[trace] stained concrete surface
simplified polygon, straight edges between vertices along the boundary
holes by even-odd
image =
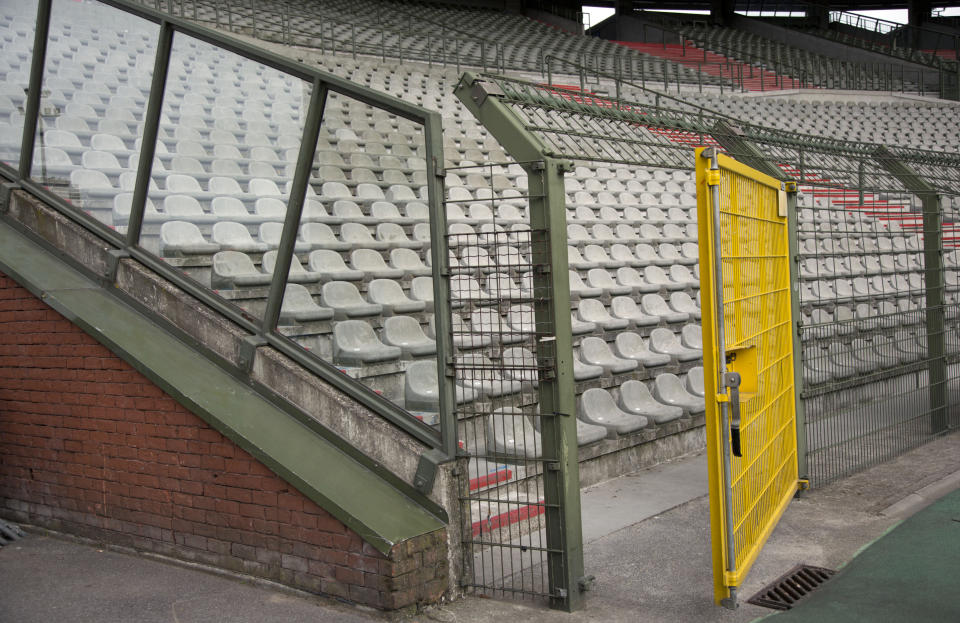
[[[0,621],[23,623],[170,623],[256,622],[313,623],[320,621],[356,623],[383,619],[381,614],[339,603],[217,575],[136,555],[107,550],[90,545],[40,534],[29,534],[24,538],[0,549]]]
[[[583,495],[586,569],[598,579],[584,611],[568,614],[547,610],[535,603],[498,600],[475,595],[424,612],[389,615],[267,585],[245,581],[36,533],[0,550],[0,621],[83,623],[237,621],[295,623],[301,621],[447,621],[484,623],[569,621],[680,622],[745,622],[769,615],[773,611],[745,604],[746,599],[799,562],[832,568],[842,567],[860,550],[900,521],[960,485],[960,435],[953,433],[889,462],[806,494],[791,504],[742,587],[740,609],[731,611],[713,606],[704,459],[700,454],[591,487]]]

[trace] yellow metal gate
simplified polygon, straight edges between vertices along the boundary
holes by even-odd
[[[696,151],[704,363],[707,415],[706,422],[715,600],[729,607],[736,607],[736,591],[799,486],[790,283],[790,260],[785,191],[781,182],[708,148]]]

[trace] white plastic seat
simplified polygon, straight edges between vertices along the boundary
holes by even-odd
[[[426,266],[420,258],[419,254],[411,249],[403,248],[398,248],[390,250],[390,265],[394,268],[401,270],[407,275],[414,276],[426,276],[432,274],[430,267]]]
[[[688,349],[700,351],[702,355],[702,328],[698,325],[689,324],[683,327],[681,331],[681,344]]]
[[[224,250],[231,250],[240,251],[248,253],[253,252],[263,252],[269,249],[268,245],[262,242],[258,242],[253,239],[245,225],[230,221],[221,221],[214,224],[212,230],[212,240]]]
[[[342,241],[336,237],[329,225],[322,223],[307,222],[300,225],[299,235],[300,239],[314,248],[330,250],[348,250],[352,248],[352,243]]]
[[[679,264],[674,264],[670,269],[669,275],[671,280],[675,283],[679,284],[683,288],[695,288],[699,287],[699,281],[691,272],[687,266]]]
[[[658,285],[647,282],[639,271],[632,267],[627,266],[617,269],[617,282],[624,286],[630,287],[633,292],[637,294],[658,292],[660,288]]]
[[[666,354],[653,352],[649,348],[646,341],[638,334],[631,332],[621,332],[616,337],[614,342],[613,351],[616,355],[623,358],[637,360],[646,368],[656,367],[669,364],[672,358]]]
[[[578,248],[574,246],[568,246],[568,265],[572,268],[580,270],[585,270],[595,268],[599,266],[598,262],[586,260],[581,254]]]
[[[458,379],[461,384],[476,391],[480,395],[491,397],[497,397],[518,392],[522,389],[522,382],[505,378],[501,375],[499,367],[484,355],[476,353],[458,354],[455,365],[458,369]]]
[[[533,459],[539,458],[542,453],[542,442],[539,433],[534,429],[527,416],[522,410],[515,407],[503,407],[495,410],[486,417],[486,434],[487,452],[493,456],[507,460],[512,458]]]
[[[432,310],[434,306],[434,298],[433,281],[432,277],[424,276],[418,276],[411,279],[409,294],[410,298],[416,301],[424,301],[426,309]],[[452,302],[453,308],[458,306],[456,301]]]
[[[430,355],[436,353],[436,342],[424,333],[419,323],[415,318],[408,316],[392,316],[384,320],[383,324],[382,339],[384,343],[401,349],[404,357],[413,357]]]
[[[360,248],[351,252],[350,257],[350,264],[353,269],[362,271],[367,278],[377,279],[381,278],[388,279],[399,279],[403,277],[404,272],[402,269],[392,268],[386,264],[381,254],[377,251],[372,249]]]
[[[593,425],[603,426],[608,432],[608,437],[615,438],[617,434],[625,434],[647,427],[648,421],[646,417],[629,413],[619,408],[607,390],[599,388],[590,388],[582,393],[578,402],[578,419]]]
[[[340,238],[345,242],[349,243],[354,249],[375,249],[380,250],[390,248],[390,243],[374,239],[368,228],[364,225],[352,222],[347,222],[342,225],[340,231]]]
[[[213,255],[211,275],[211,288],[216,289],[228,289],[261,286],[266,286],[271,282],[272,276],[261,272],[256,268],[249,256],[239,251],[221,251]]]
[[[269,248],[274,249],[279,248],[283,227],[283,223],[275,222],[266,222],[260,224],[258,231],[259,240]],[[294,247],[295,253],[303,253],[310,250],[311,245],[302,241],[297,240]]]
[[[199,228],[193,223],[182,221],[169,221],[161,224],[160,237],[160,256],[165,257],[175,257],[185,255],[210,255],[220,250],[220,245],[206,241]]]
[[[633,267],[642,266],[643,262],[633,253],[627,245],[621,243],[617,243],[610,246],[609,252],[611,260],[615,262],[617,267]]]
[[[634,299],[624,296],[621,296],[612,298],[610,309],[611,315],[618,319],[622,319],[629,322],[629,324],[635,327],[644,327],[655,326],[659,324],[660,320],[659,316],[652,316],[647,314],[639,307]]]
[[[487,276],[486,281],[486,290],[493,296],[502,300],[519,300],[527,297],[508,274],[500,273],[494,273]]]
[[[340,254],[329,249],[318,249],[309,253],[307,264],[311,271],[320,274],[320,281],[360,281],[363,277],[363,271],[353,269],[347,266]]]
[[[602,296],[603,292],[602,288],[590,287],[585,284],[577,272],[571,270],[569,273],[570,295],[575,298],[589,298]]]
[[[684,387],[692,395],[700,397],[705,397],[704,370],[702,366],[698,366],[690,369],[687,373],[684,380]]]
[[[115,196],[113,202],[113,208],[111,213],[113,226],[119,226],[126,225],[129,220],[133,195],[132,193],[122,193]],[[159,212],[152,200],[148,198],[145,204],[144,221],[148,222],[165,220],[167,218]]]
[[[482,289],[476,278],[467,275],[459,274],[455,274],[450,277],[450,286],[451,298],[456,301],[490,302],[497,301],[496,297]]]
[[[619,374],[629,372],[637,369],[640,363],[636,360],[623,358],[615,355],[603,339],[591,336],[583,339],[579,347],[580,359],[587,364],[600,366],[612,374]]]
[[[349,199],[341,199],[333,202],[332,209],[332,217],[339,222],[357,224],[368,224],[372,225],[379,222],[376,218],[367,216],[363,213],[361,208],[356,202]]]
[[[332,309],[318,305],[308,290],[303,285],[295,283],[287,283],[281,307],[279,319],[281,324],[289,324],[293,322],[306,322],[333,319],[334,313]]]
[[[264,219],[270,219],[280,221],[285,220],[287,205],[282,201],[275,197],[261,197],[254,202],[254,213]]]
[[[368,284],[368,297],[371,302],[381,305],[387,315],[419,312],[425,310],[426,302],[412,300],[405,294],[399,283],[390,279],[375,279]]]
[[[380,223],[376,228],[376,239],[386,243],[391,248],[402,248],[419,249],[424,247],[424,242],[419,240],[413,240],[409,239],[401,226],[396,223]]]
[[[670,296],[668,304],[671,309],[676,312],[689,314],[690,318],[699,320],[701,317],[701,311],[699,307],[689,295],[685,292],[673,292]]]
[[[596,268],[588,271],[587,280],[587,284],[591,287],[596,288],[600,288],[605,292],[613,296],[630,294],[633,290],[630,285],[625,285],[615,282],[606,269],[602,268]]]
[[[289,282],[298,283],[316,283],[321,279],[321,275],[315,272],[306,270],[300,262],[298,257],[294,254],[292,256],[287,278]],[[262,259],[262,265],[264,272],[272,275],[275,269],[277,254],[276,250],[265,252]]]
[[[361,296],[356,286],[351,283],[343,281],[332,281],[324,284],[321,289],[322,300],[324,305],[335,310],[335,318],[339,319],[380,315],[382,311],[382,306],[370,303]]]
[[[528,382],[535,386],[539,383],[538,367],[535,356],[528,349],[521,347],[512,347],[506,349],[502,352],[501,359],[504,375],[511,379],[523,382]]]
[[[649,340],[649,346],[652,351],[669,355],[672,357],[676,357],[678,361],[688,361],[698,359],[702,357],[702,351],[684,347],[671,330],[663,328],[657,328],[652,331]]]
[[[438,412],[439,408],[439,387],[436,360],[431,360],[414,362],[407,367],[404,376],[404,404],[406,409],[410,411]],[[457,384],[455,388],[455,397],[457,404],[471,401],[478,395],[475,391]]]
[[[684,409],[679,406],[665,404],[656,400],[645,383],[637,380],[628,380],[619,387],[619,399],[618,404],[620,408],[629,413],[645,417],[659,425],[678,419],[684,414]]]
[[[665,373],[657,376],[651,393],[656,400],[665,404],[682,408],[685,413],[694,414],[705,412],[705,403],[704,398],[692,395],[684,388],[683,384],[675,374]]]
[[[211,213],[216,220],[230,220],[235,222],[250,223],[256,223],[263,221],[255,215],[250,214],[243,202],[234,197],[225,197],[221,196],[214,198],[211,202]]]
[[[601,301],[594,299],[583,299],[578,302],[577,307],[577,314],[581,321],[594,323],[605,330],[610,331],[614,331],[627,328],[630,324],[630,320],[611,316]]]
[[[663,298],[657,294],[645,294],[641,299],[641,308],[647,315],[660,317],[669,323],[677,323],[686,322],[689,318],[689,314],[674,311],[669,308]]]
[[[399,359],[402,354],[400,347],[386,345],[378,339],[373,329],[367,322],[360,320],[342,320],[334,324],[333,331],[333,359],[334,363],[343,365],[356,366]]]
[[[658,266],[645,266],[643,273],[645,281],[660,288],[665,288],[668,290],[680,290],[686,288],[687,284],[674,281],[663,269]],[[673,268],[681,268],[675,265]]]
[[[608,255],[606,250],[601,245],[592,244],[584,246],[583,256],[586,261],[595,263],[598,266],[609,268],[615,268],[621,266],[621,262],[613,259]]]

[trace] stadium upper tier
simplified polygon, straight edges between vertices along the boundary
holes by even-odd
[[[204,24],[283,44],[322,49],[356,57],[362,55],[424,62],[456,67],[467,65],[513,71],[546,73],[549,56],[584,63],[605,71],[619,70],[632,75],[663,81],[665,73],[674,82],[697,84],[699,71],[632,50],[608,41],[567,32],[545,23],[505,12],[422,3],[369,0],[356,2],[352,0],[224,4],[199,0],[187,10],[174,12]],[[704,75],[698,78],[705,84],[719,84],[720,78]],[[152,0],[143,0],[144,4],[154,7]],[[554,70],[565,73],[559,64]]]

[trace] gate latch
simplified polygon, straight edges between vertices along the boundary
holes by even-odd
[[[724,375],[724,386],[730,390],[731,430],[731,446],[732,454],[737,457],[742,457],[740,429],[741,420],[740,405],[740,391],[741,377],[739,373],[735,372],[729,372]]]

